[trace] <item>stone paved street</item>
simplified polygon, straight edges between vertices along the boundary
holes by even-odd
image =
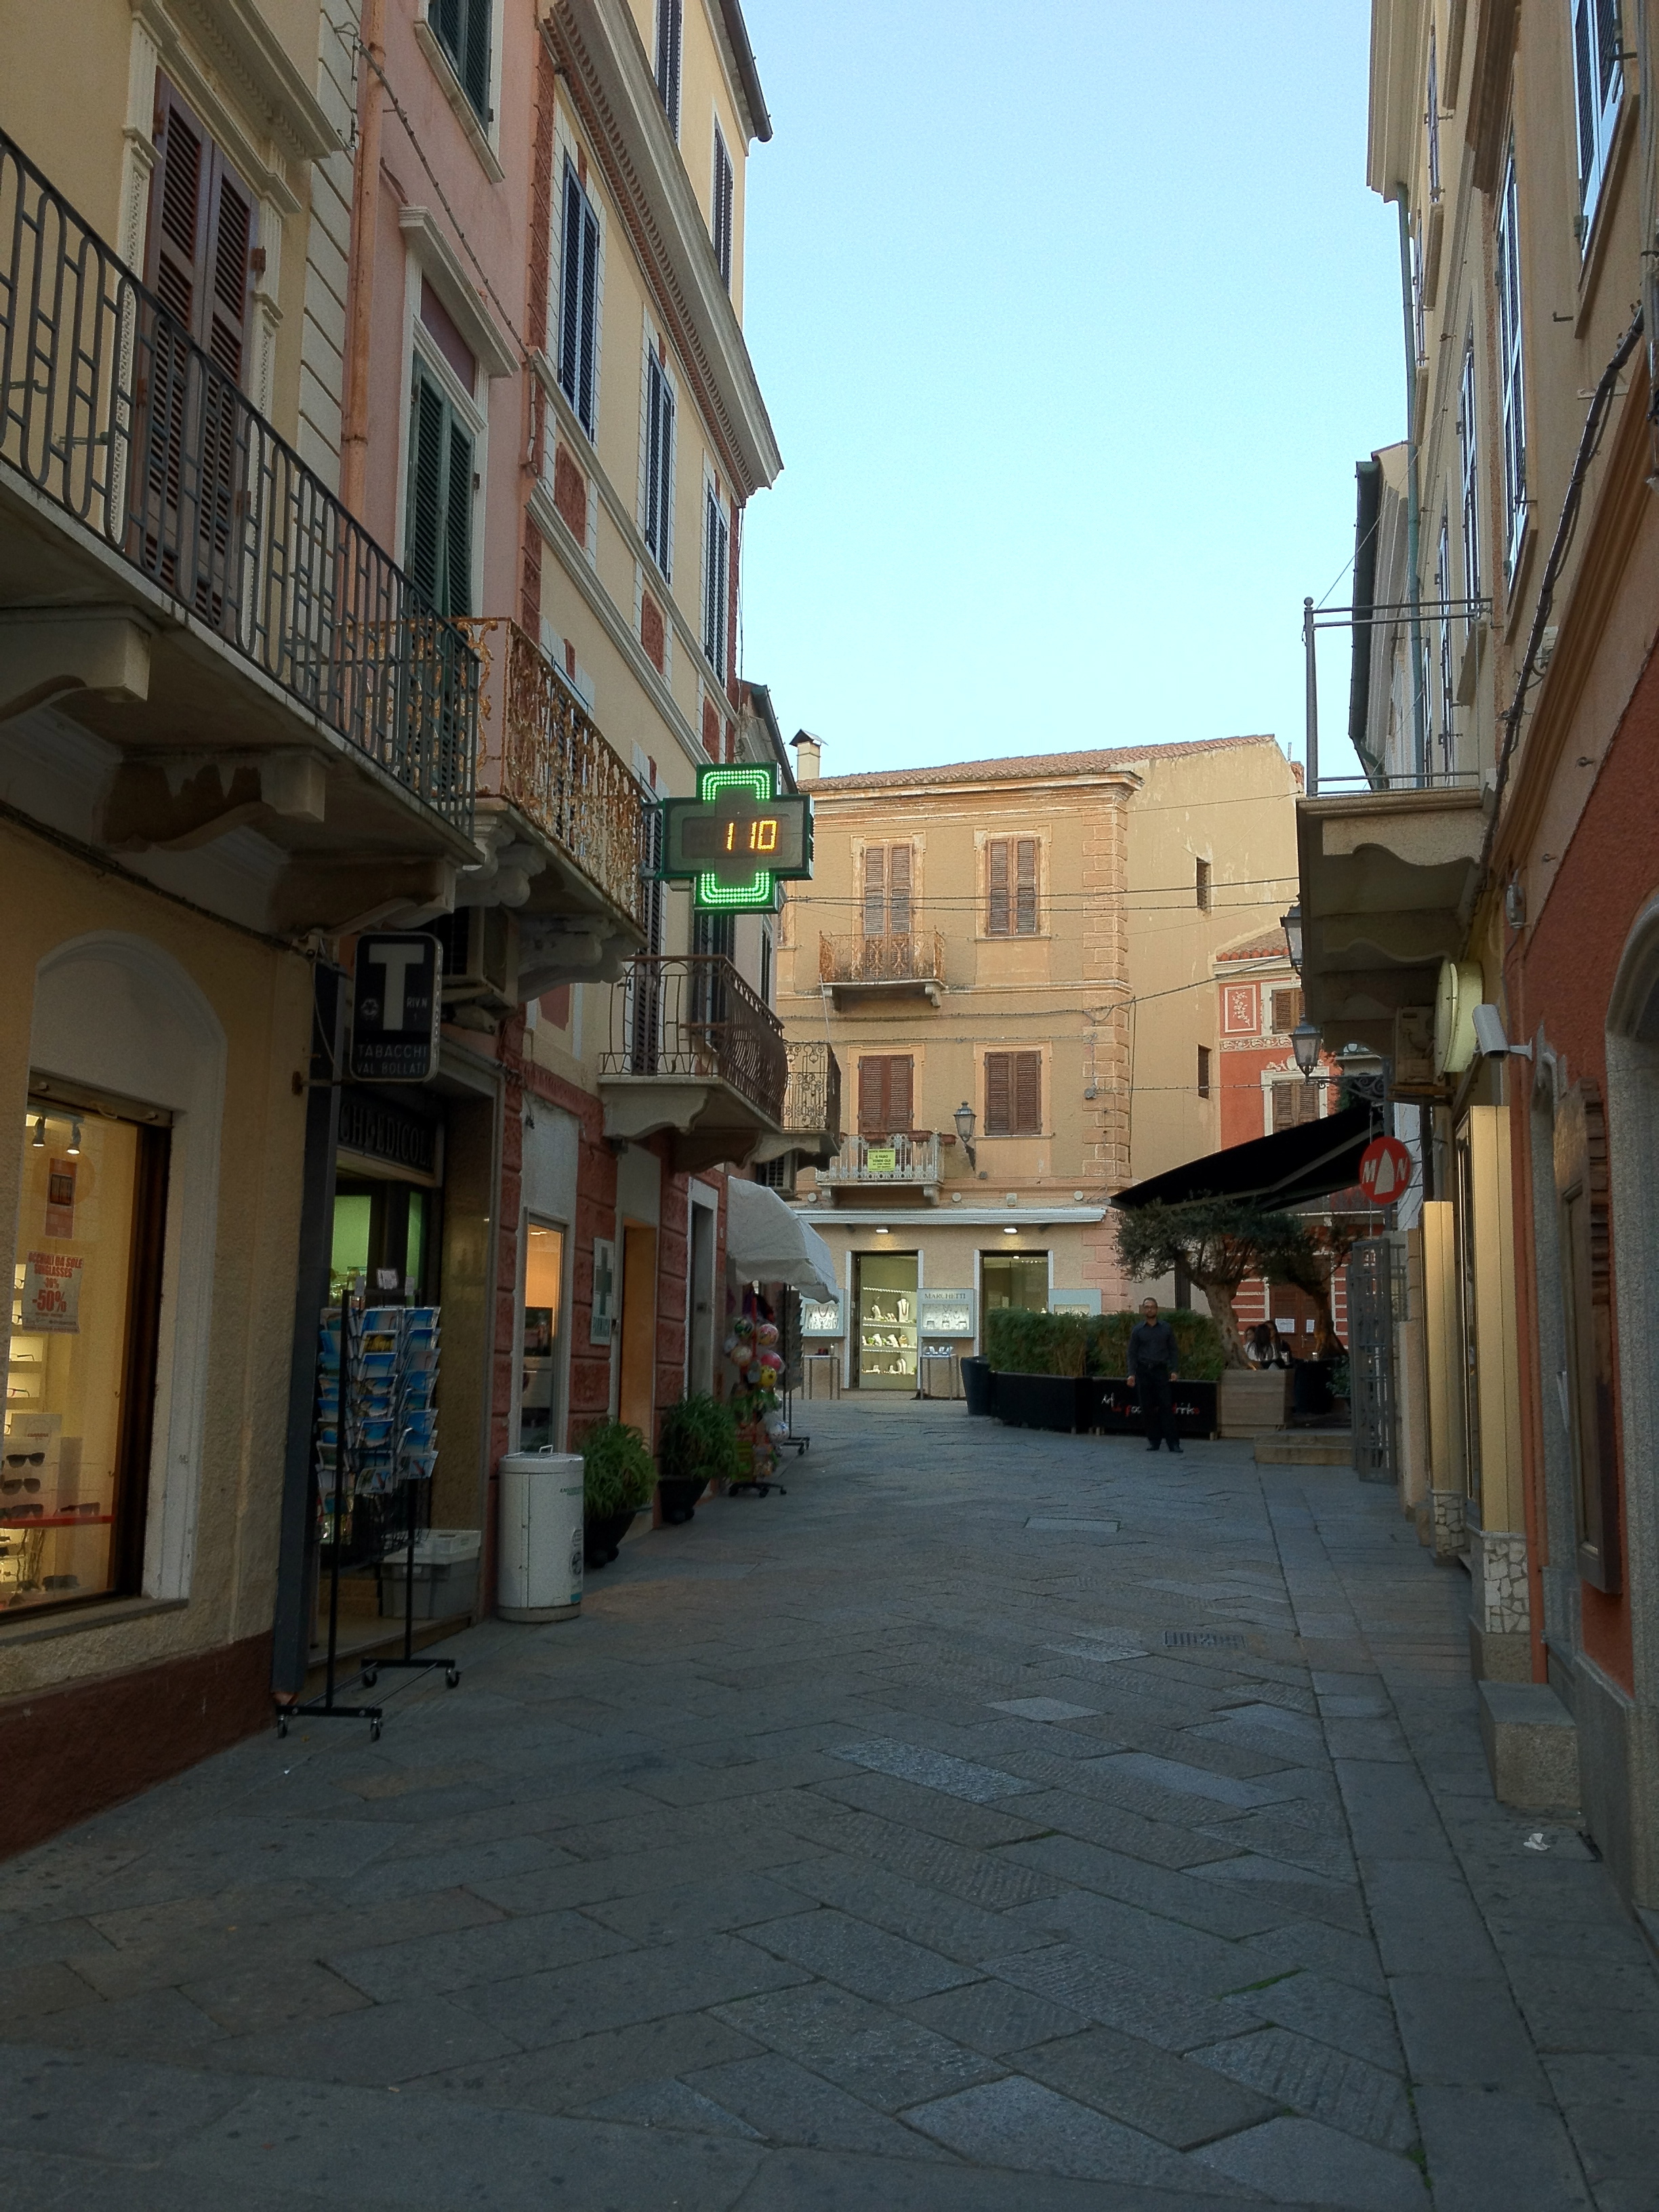
[[[393,1686],[384,1740],[344,1723],[254,1741],[0,1870],[2,2202],[10,2212],[299,2212],[299,2207],[544,2212],[1171,2212],[1252,2203],[1388,2212],[1651,2212],[1659,2203],[1659,1973],[1600,1865],[1575,1833],[1498,1808],[1486,1783],[1463,1645],[1462,1573],[1435,1569],[1391,1500],[1340,1470],[1258,1470],[1244,1445],[1194,1445],[1179,1465],[1128,1443],[1016,1432],[911,1403],[804,1407],[816,1439],[781,1498],[726,1500],[628,1547],[572,1626],[484,1626],[457,1642],[465,1679]]]

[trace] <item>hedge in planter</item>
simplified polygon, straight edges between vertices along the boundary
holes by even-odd
[[[587,1566],[598,1568],[616,1559],[622,1540],[638,1511],[650,1501],[657,1471],[644,1438],[636,1428],[616,1419],[594,1423],[583,1435],[579,1447],[584,1463],[585,1557]]]
[[[659,1449],[663,1518],[674,1524],[689,1521],[707,1485],[713,1480],[739,1480],[746,1471],[734,1417],[729,1408],[708,1394],[692,1394],[669,1407],[663,1417]]]
[[[986,1321],[987,1358],[997,1374],[1062,1377],[1127,1376],[1128,1334],[1141,1316],[1133,1312],[1091,1316],[1008,1308],[990,1311]],[[1227,1362],[1216,1322],[1208,1316],[1188,1310],[1165,1310],[1162,1316],[1176,1331],[1178,1375],[1188,1381],[1212,1381],[1219,1377]]]

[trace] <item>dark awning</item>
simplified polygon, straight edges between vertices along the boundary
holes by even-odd
[[[1359,1157],[1382,1125],[1379,1110],[1362,1103],[1331,1115],[1217,1152],[1117,1193],[1113,1205],[1130,1209],[1152,1202],[1172,1204],[1200,1198],[1224,1198],[1255,1201],[1272,1210],[1289,1209],[1343,1191],[1358,1182]]]

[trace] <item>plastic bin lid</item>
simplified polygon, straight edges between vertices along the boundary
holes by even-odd
[[[499,1464],[501,1470],[515,1474],[540,1473],[568,1479],[574,1469],[579,1475],[582,1466],[580,1454],[520,1451],[503,1455]]]

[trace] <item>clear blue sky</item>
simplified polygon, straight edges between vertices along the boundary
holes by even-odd
[[[1352,554],[1355,461],[1402,434],[1404,402],[1396,216],[1364,185],[1369,5],[1363,0],[744,0],[776,137],[752,151],[748,175],[746,331],[786,460],[779,484],[751,501],[746,520],[744,672],[769,684],[787,733],[805,724],[825,738],[825,772],[1267,730],[1302,754],[1301,599],[1323,594]],[[1327,772],[1354,770],[1346,742],[1347,637],[1321,646]]]

